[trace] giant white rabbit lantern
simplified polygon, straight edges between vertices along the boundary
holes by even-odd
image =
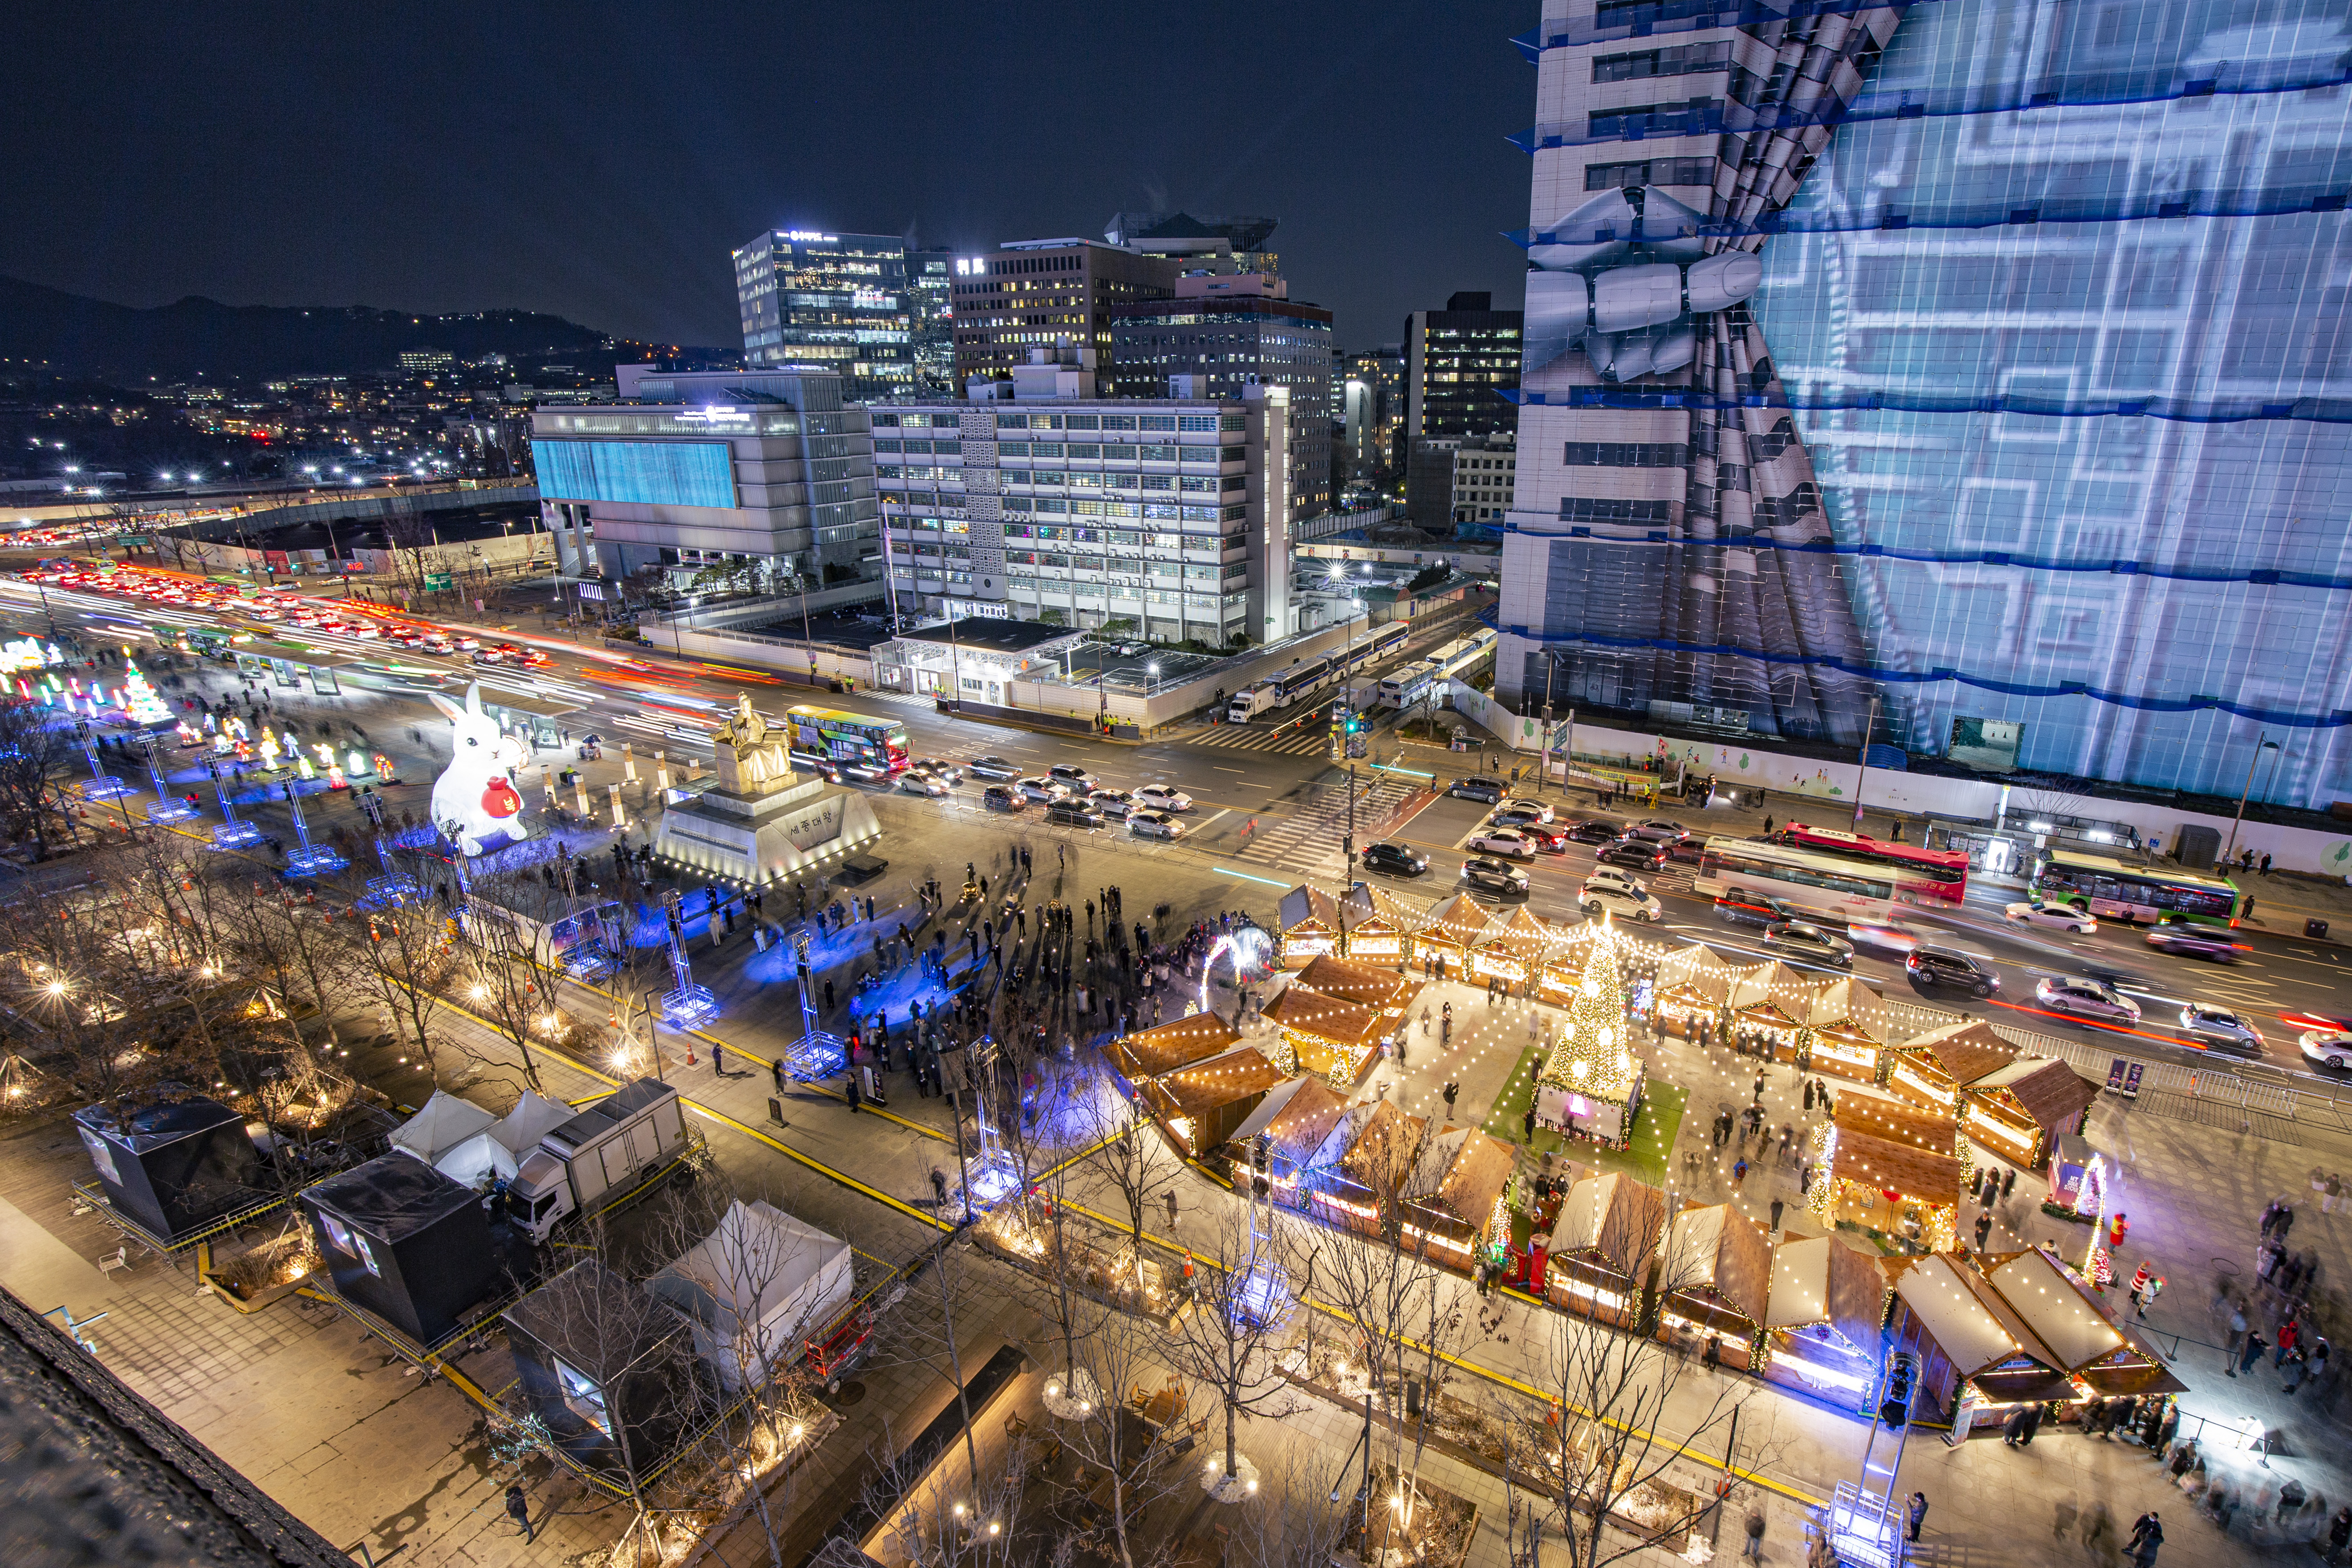
[[[1724,310],[1750,297],[1761,282],[1761,262],[1751,253],[1733,250],[1708,256],[1699,228],[1703,216],[1654,187],[1635,186],[1600,193],[1533,237],[1528,251],[1538,270],[1528,274],[1525,324],[1525,371],[1538,371],[1580,345],[1602,382],[1618,383],[1683,369],[1696,355],[1695,314]]]
[[[469,858],[521,837],[522,799],[507,773],[527,761],[520,744],[502,732],[480,706],[478,685],[468,685],[463,708],[437,692],[428,694],[435,706],[450,721],[452,760],[436,782],[430,801],[434,823]]]

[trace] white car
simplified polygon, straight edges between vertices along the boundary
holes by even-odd
[[[1517,828],[1490,828],[1473,836],[1466,841],[1465,847],[1473,851],[1516,859],[1532,860],[1538,852],[1536,842]]]
[[[1129,816],[1139,805],[1129,792],[1109,788],[1096,788],[1087,793],[1087,801],[1108,817],[1120,819]]]
[[[1554,822],[1556,815],[1554,807],[1549,802],[1513,795],[1497,804],[1496,812],[1524,813],[1528,820],[1547,824]]]
[[[1663,920],[1664,909],[1660,901],[1635,884],[1631,889],[1615,883],[1605,883],[1596,879],[1587,880],[1580,895],[1580,902],[1587,919],[1599,919],[1604,912],[1617,919],[1628,919],[1655,923]]]
[[[1182,825],[1168,813],[1160,811],[1137,810],[1129,813],[1127,819],[1129,834],[1140,837],[1147,837],[1172,840],[1180,837],[1183,831]]]
[[[2210,1004],[2189,1004],[2180,1008],[2179,1024],[2182,1034],[2210,1049],[2256,1057],[2263,1054],[2263,1037],[2258,1027],[2244,1015]]]
[[[900,792],[937,798],[946,796],[950,794],[950,786],[942,780],[922,769],[910,769],[899,775],[898,787]]]
[[[1193,809],[1193,799],[1181,790],[1160,784],[1145,784],[1132,793],[1137,805],[1156,810],[1181,814]]]
[[[2006,921],[2020,925],[2046,927],[2084,934],[2094,934],[2098,928],[2094,917],[2068,907],[2018,900],[2005,905],[2003,912]]]
[[[2309,1062],[2335,1069],[2342,1069],[2352,1065],[2352,1034],[2333,1030],[2311,1030],[2299,1035],[2299,1044],[2303,1055]]]
[[[1013,779],[1018,777],[1018,765],[1002,755],[989,754],[975,758],[968,765],[971,772],[979,777],[993,780]]]
[[[2073,976],[2044,979],[2036,985],[2036,998],[2042,1007],[2055,1014],[2125,1028],[2137,1027],[2142,1016],[2138,1005],[2104,983],[2088,977]]]
[[[1612,867],[1599,867],[1584,880],[1583,889],[1588,893],[1597,889],[1604,889],[1628,899],[1638,900],[1649,897],[1646,886],[1625,871]]]
[[[1075,793],[1069,785],[1058,780],[1039,776],[1021,778],[1013,787],[1026,799],[1049,805],[1071,796]]]
[[[934,758],[918,759],[912,765],[952,785],[961,785],[964,781],[964,771],[960,764]]]

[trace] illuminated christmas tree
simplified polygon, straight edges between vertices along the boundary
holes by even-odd
[[[127,676],[121,697],[124,708],[134,722],[143,725],[170,722],[171,711],[156,694],[141,670],[133,664],[126,664]]]
[[[1633,1103],[1639,1091],[1640,1065],[1632,1053],[1619,944],[1615,930],[1605,916],[1589,943],[1582,976],[1572,996],[1566,1023],[1539,1075],[1538,1083],[1554,1085],[1584,1100],[1621,1108],[1619,1135],[1608,1141],[1622,1145],[1629,1133]]]

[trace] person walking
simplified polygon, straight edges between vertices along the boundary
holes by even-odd
[[[947,1204],[949,1184],[943,1171],[935,1166],[929,1171],[929,1181],[935,1194],[936,1205],[943,1209]]]
[[[771,1061],[772,1081],[775,1091],[780,1095],[785,1092],[785,1073],[782,1059],[779,1057]]]
[[[711,1046],[711,1060],[715,1077],[725,1077],[723,1058],[723,1045],[714,1040]]]
[[[2156,1562],[2158,1550],[2163,1541],[2163,1532],[2157,1510],[2151,1510],[2135,1521],[2131,1536],[2125,1549],[2126,1553],[2141,1568],[2147,1568]]]
[[[1915,1544],[1919,1541],[1921,1530],[1929,1507],[1924,1492],[1915,1491],[1909,1499],[1906,1506],[1907,1530],[1907,1540]]]
[[[1785,1203],[1776,1196],[1770,1203],[1769,1213],[1769,1229],[1776,1231],[1780,1228]]]
[[[1177,1226],[1179,1204],[1175,1189],[1171,1186],[1164,1194],[1164,1198],[1169,1225],[1171,1230]]]
[[[856,1072],[853,1069],[847,1077],[845,1097],[849,1111],[853,1114],[859,1113],[862,1097]]]
[[[2003,1424],[2003,1446],[2014,1448],[2022,1443],[2026,1421],[2026,1410],[2022,1407],[2013,1411]]]
[[[2250,1371],[2268,1347],[2268,1342],[2258,1329],[2249,1329],[2236,1363],[2228,1374],[2233,1378]]]
[[[2159,1276],[2150,1279],[2136,1308],[2136,1317],[2145,1320],[2148,1307],[2152,1305],[2166,1285],[2165,1279]]]
[[[1761,1547],[1766,1527],[1766,1521],[1759,1505],[1749,1511],[1745,1523],[1746,1539],[1742,1556],[1759,1563],[1763,1560]]]
[[[520,1528],[528,1544],[535,1540],[535,1527],[530,1518],[527,1497],[520,1484],[509,1484],[505,1492],[505,1509]]]

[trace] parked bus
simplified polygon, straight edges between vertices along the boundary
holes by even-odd
[[[1227,715],[1229,721],[1244,721],[1260,714],[1280,709],[1319,691],[1344,672],[1346,655],[1338,653],[1295,666],[1231,699]]]
[[[1901,900],[1890,868],[1780,844],[1743,838],[1714,837],[1706,841],[1693,884],[1695,892],[1719,902],[1751,903],[1761,896],[1843,921],[1885,922],[1892,918],[1895,904]]]
[[[1433,655],[1440,678],[1471,679],[1482,666],[1494,658],[1499,637],[1492,628],[1483,628],[1470,636],[1450,642]]]
[[[2153,924],[2164,919],[2235,927],[2240,894],[2234,881],[2152,866],[2133,866],[2109,858],[2047,847],[2038,853],[2029,890],[2042,901],[2073,907],[2101,919]]]
[[[1345,656],[1344,667],[1349,673],[1389,656],[1403,646],[1408,637],[1407,627],[1397,626],[1374,635],[1350,647]]]
[[[908,765],[909,752],[908,733],[900,722],[852,712],[800,705],[787,710],[784,717],[791,747],[797,752],[811,752],[842,762],[860,762],[897,773]]]
[[[1403,667],[1379,680],[1377,687],[1377,703],[1382,707],[1402,709],[1412,707],[1422,701],[1433,682],[1438,678],[1439,664],[1433,658],[1424,658]]]
[[[1878,840],[1867,836],[1832,828],[1818,828],[1801,822],[1790,822],[1772,836],[1772,841],[1885,865],[1892,869],[1898,891],[1921,903],[1941,900],[1957,906],[1964,901],[1969,858],[1964,851],[1930,849],[1920,847]]]

